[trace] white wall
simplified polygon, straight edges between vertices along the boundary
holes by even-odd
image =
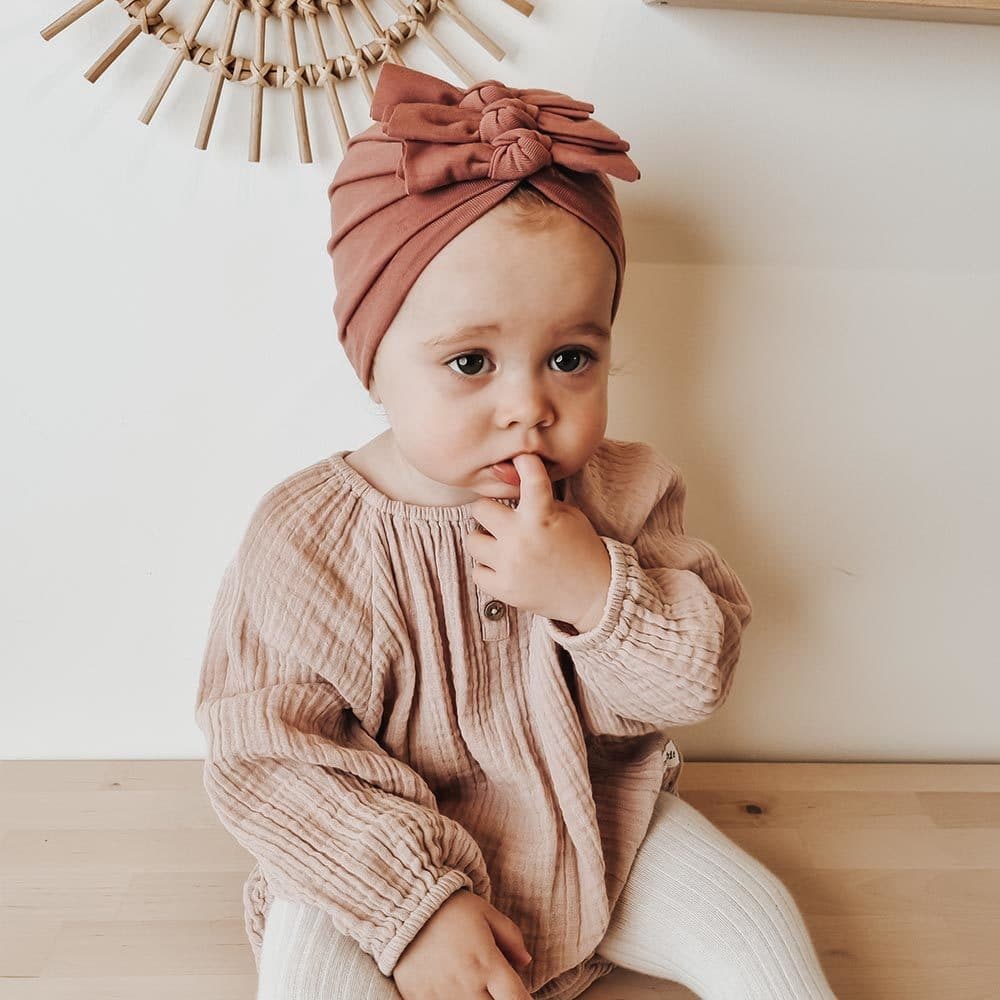
[[[593,101],[597,117],[629,139],[643,179],[617,185],[629,240],[629,268],[619,321],[610,436],[649,439],[680,464],[689,482],[688,531],[712,541],[739,571],[756,605],[734,694],[713,720],[677,733],[688,759],[997,760],[998,485],[997,335],[1000,331],[1000,129],[1000,27],[644,6],[639,0],[541,0],[529,20],[496,1],[468,0],[462,5],[510,54],[498,64],[449,22],[434,29],[479,78],[556,89]],[[149,127],[135,121],[166,60],[156,42],[143,36],[92,86],[81,75],[125,24],[111,0],[46,44],[37,32],[72,3],[46,0],[10,15],[3,40],[5,148],[0,195],[4,313],[2,575],[5,697],[0,702],[0,757],[201,757],[204,748],[192,709],[210,607],[223,569],[259,496],[283,476],[340,448],[357,447],[384,427],[340,350],[333,321],[326,188],[340,153],[321,100],[310,101],[315,164],[298,164],[288,94],[268,93],[263,164],[246,163],[247,92],[227,86],[208,152],[193,150],[207,77],[186,65]],[[407,64],[458,82],[420,42],[403,49]],[[368,121],[356,87],[353,129]]]

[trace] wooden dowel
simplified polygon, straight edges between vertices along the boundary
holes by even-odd
[[[305,110],[302,84],[296,79],[292,84],[293,109],[298,139],[300,162],[311,163],[312,159]],[[293,72],[300,69],[298,58],[294,27],[294,16],[286,9],[281,15],[289,61],[289,67]]]
[[[149,124],[162,99],[184,60],[183,52],[175,52],[159,81],[139,116],[138,120],[144,124]]]
[[[329,13],[341,36],[346,47],[351,51],[356,51],[356,46],[340,7],[335,5],[329,7]],[[374,89],[368,74],[368,68],[363,59],[359,64],[358,78],[364,89],[369,103],[374,99]]]
[[[256,82],[252,88],[251,102],[250,144],[248,158],[249,162],[260,162],[264,86],[263,82]],[[254,13],[255,19],[255,41],[254,60],[262,73],[265,67],[265,38],[267,17],[262,7],[257,6]]]
[[[535,6],[528,0],[502,0],[511,8],[525,16],[531,16]]]
[[[207,146],[225,79],[223,68],[225,61],[229,59],[239,19],[242,9],[238,3],[229,3],[225,36],[216,54],[216,63],[212,70],[212,76],[195,144],[196,149],[205,150]]]
[[[333,79],[329,77],[324,82],[324,89],[337,131],[342,152],[346,152],[348,142],[350,138],[349,132]],[[313,14],[305,13],[308,28],[312,36],[314,46],[318,52],[320,61],[324,66],[328,58],[317,18]]]
[[[464,83],[468,87],[477,82],[477,78],[464,66],[453,55],[433,34],[424,23],[418,21],[416,25],[416,35],[424,41],[439,57]],[[390,4],[401,14],[405,15],[409,12],[402,0],[389,0]]]
[[[140,122],[148,124],[163,98],[170,84],[173,80],[186,57],[184,47],[192,45],[212,5],[215,0],[203,0],[203,4],[190,31],[184,34],[170,62],[139,117]]]
[[[381,36],[384,30],[378,21],[371,12],[364,0],[351,0],[352,4],[359,12],[375,36]],[[394,45],[387,44],[386,48],[388,61],[391,61],[401,66],[405,66],[406,64]]]
[[[103,0],[83,0],[40,31],[41,37],[45,40],[49,40],[81,17],[98,6]]]
[[[449,0],[438,0],[438,9],[442,10],[498,61],[502,61],[505,56],[505,52]]]
[[[83,76],[91,83],[95,82],[114,61],[142,32],[140,25],[132,20],[130,24],[87,71]],[[170,0],[153,0],[146,9],[147,15],[157,15],[167,4]]]

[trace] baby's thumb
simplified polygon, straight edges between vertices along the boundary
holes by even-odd
[[[522,935],[516,923],[494,908],[492,912],[485,909],[484,914],[491,927],[495,941],[510,962],[517,967],[522,968],[528,964],[532,958],[525,947]]]

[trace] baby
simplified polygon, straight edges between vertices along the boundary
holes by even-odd
[[[781,881],[678,796],[682,760],[671,730],[707,719],[727,699],[752,606],[737,576],[710,544],[684,534],[685,485],[679,469],[646,443],[606,439],[611,335],[626,260],[620,215],[609,176],[638,180],[625,140],[589,117],[594,106],[548,90],[517,90],[489,80],[463,91],[429,75],[386,62],[371,106],[376,125],[353,138],[330,187],[338,335],[353,367],[391,426],[359,449],[338,451],[283,480],[259,501],[214,603],[197,700],[197,719],[207,738],[205,789],[223,824],[257,860],[244,889],[246,926],[258,972],[258,1000],[571,1000],[618,965],[679,983],[712,1000],[833,998],[798,908]]]

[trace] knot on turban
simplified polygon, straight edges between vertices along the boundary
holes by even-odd
[[[595,106],[552,90],[510,88],[495,80],[484,81],[464,91],[422,73],[420,79],[393,72],[384,82],[385,69],[395,64],[385,64],[371,112],[386,136],[402,141],[404,149],[396,174],[404,179],[407,193],[417,193],[464,180],[488,179],[500,181],[521,180],[554,163],[580,172],[604,172],[632,182],[640,176],[635,164],[625,154],[630,144],[601,123],[590,118]]]
[[[423,268],[455,236],[487,213],[523,182],[588,225],[607,243],[617,271],[611,321],[617,311],[626,259],[622,220],[608,174],[630,182],[639,179],[639,171],[627,154],[629,143],[590,116],[595,106],[552,90],[512,88],[490,79],[463,90],[428,74],[389,62],[383,63],[371,105],[371,117],[376,124],[352,137],[328,190],[333,231],[326,247],[332,260],[337,295],[333,307],[341,343],[365,388],[369,388],[374,358],[379,343]]]

